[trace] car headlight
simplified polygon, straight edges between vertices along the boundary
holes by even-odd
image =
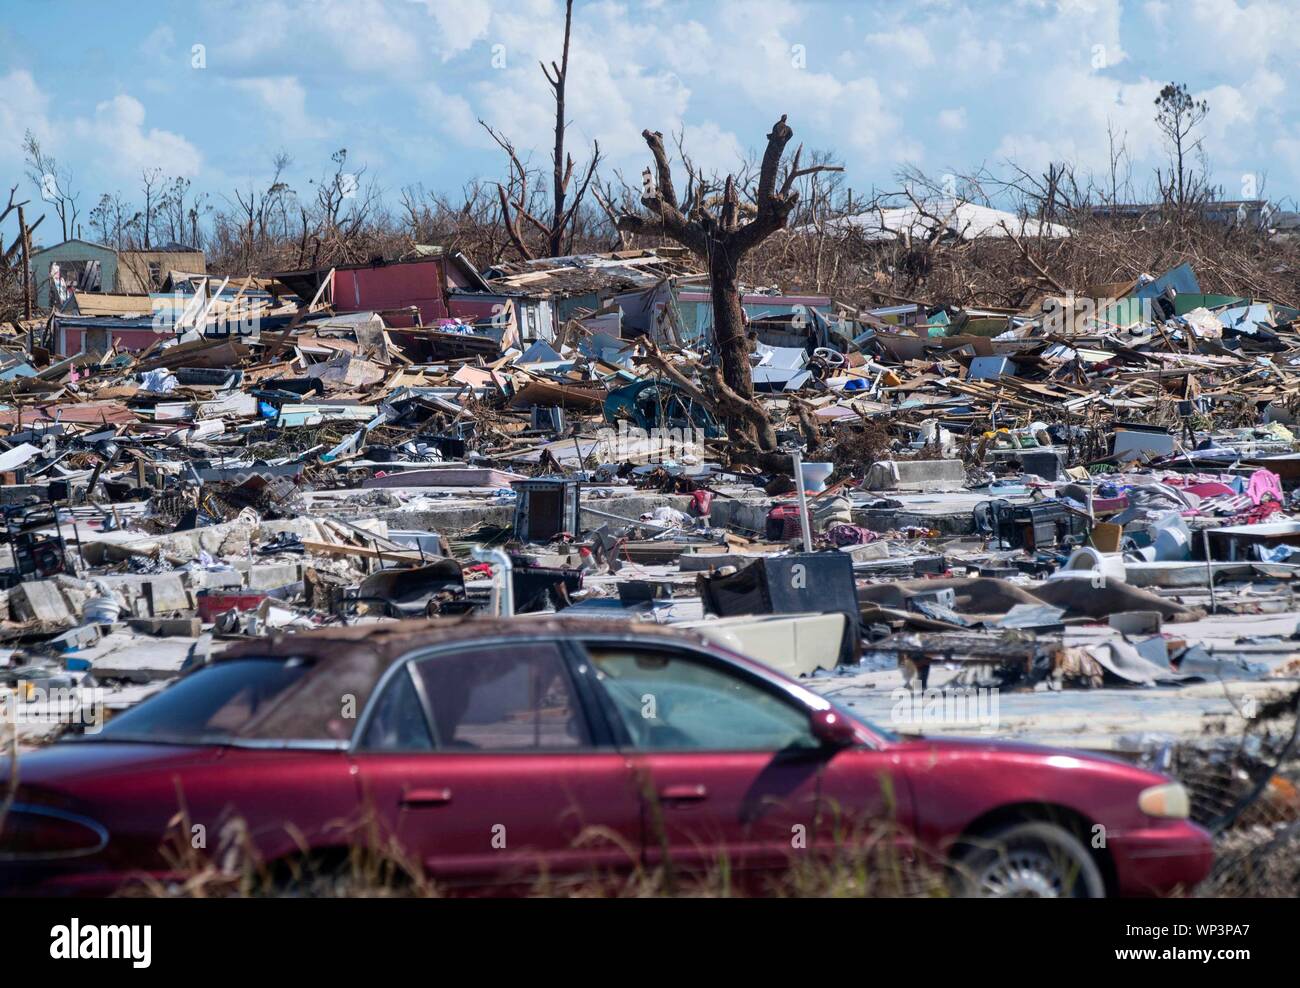
[[[1172,782],[1146,788],[1139,794],[1138,805],[1141,811],[1150,817],[1177,819],[1186,819],[1190,814],[1190,800],[1186,788],[1180,783]]]

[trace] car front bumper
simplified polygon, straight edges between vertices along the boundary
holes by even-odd
[[[1214,862],[1213,842],[1209,833],[1190,821],[1153,821],[1150,826],[1112,836],[1106,843],[1115,867],[1118,893],[1122,896],[1164,896],[1180,892],[1189,892],[1209,874]]]

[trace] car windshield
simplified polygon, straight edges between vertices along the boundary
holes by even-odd
[[[181,678],[163,691],[108,721],[97,734],[83,736],[87,740],[124,741],[158,741],[178,743],[219,743],[237,738],[244,728],[277,704],[311,667],[310,663],[295,659],[249,658],[218,662]]]

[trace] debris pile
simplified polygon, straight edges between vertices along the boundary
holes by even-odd
[[[0,691],[17,704],[41,704],[45,689],[100,689],[109,711],[133,704],[230,641],[330,623],[366,624],[410,616],[551,611],[687,625],[770,663],[898,730],[971,731],[970,720],[915,721],[894,709],[899,693],[1002,690],[997,733],[1122,750],[1137,725],[1187,741],[1242,721],[1240,703],[1272,703],[1300,673],[1299,518],[1300,311],[1265,299],[1205,293],[1189,266],[1115,285],[1053,290],[1025,310],[975,309],[924,299],[868,309],[764,286],[741,289],[749,387],[740,386],[715,339],[711,283],[680,247],[522,261],[480,272],[464,254],[425,247],[392,261],[235,279],[174,273],[163,293],[115,296],[73,289],[48,317],[12,324],[0,341],[0,474],[4,475]],[[43,738],[32,718],[20,728],[25,744]]]

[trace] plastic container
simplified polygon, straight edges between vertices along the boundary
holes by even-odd
[[[84,621],[91,624],[105,625],[115,623],[120,615],[121,606],[113,595],[103,595],[87,599],[84,606],[82,616]]]
[[[825,490],[827,480],[834,471],[834,464],[823,462],[803,462],[801,466],[801,474],[805,491],[816,493]]]

